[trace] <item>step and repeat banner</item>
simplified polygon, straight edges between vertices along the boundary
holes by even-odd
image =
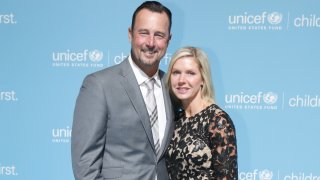
[[[320,180],[320,82],[320,1],[280,1],[276,0],[264,1],[218,1],[212,0],[190,1],[167,0],[161,2],[172,10],[173,15],[172,38],[167,53],[161,63],[161,69],[167,71],[167,67],[173,53],[180,47],[190,45],[202,48],[209,55],[218,104],[232,116],[237,131],[239,174],[239,180]],[[17,180],[74,180],[71,165],[70,140],[71,136],[73,112],[76,98],[85,75],[119,63],[127,56],[130,50],[130,43],[128,39],[128,30],[133,12],[143,1],[124,1],[82,0],[78,1],[2,0],[0,4],[0,168],[0,179]]]

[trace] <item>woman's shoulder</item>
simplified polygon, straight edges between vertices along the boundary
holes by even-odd
[[[218,105],[214,103],[212,104],[211,104],[208,108],[210,112],[216,115],[228,115],[228,113]]]
[[[230,123],[234,124],[233,123],[232,120],[228,113],[226,111],[216,104],[212,104],[211,106],[210,104],[209,110],[212,117],[212,119],[224,119]]]

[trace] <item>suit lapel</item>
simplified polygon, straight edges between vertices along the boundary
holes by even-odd
[[[125,90],[133,106],[140,117],[141,122],[144,128],[147,135],[149,141],[155,153],[155,150],[152,133],[151,126],[148,113],[146,107],[141,91],[133,71],[127,58],[120,65],[120,74],[123,78],[121,79],[121,83]],[[169,93],[165,86],[164,77],[164,72],[159,71],[161,80],[165,106],[166,116],[167,120],[163,140],[157,158],[158,159],[163,156],[169,143],[170,142],[173,130],[173,121],[174,115],[172,105],[170,98]]]
[[[164,80],[164,74],[161,70],[159,75],[160,75],[162,86],[163,95],[165,107],[166,117],[166,121],[167,119],[165,130],[163,139],[162,144],[161,144],[159,153],[157,158],[160,159],[161,156],[164,155],[164,154],[171,139],[173,130],[173,121],[174,115],[171,101],[170,97],[169,92],[166,87]]]
[[[120,74],[123,78],[121,79],[121,83],[125,90],[133,106],[140,117],[141,122],[144,128],[147,135],[149,141],[153,148],[154,150],[154,146],[152,133],[151,126],[149,121],[149,117],[141,91],[133,71],[127,58],[120,64]]]

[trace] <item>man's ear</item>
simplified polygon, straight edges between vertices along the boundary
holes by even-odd
[[[128,36],[130,43],[132,40],[132,30],[129,26],[128,31]]]
[[[173,34],[170,34],[168,39],[167,44],[169,45],[172,35]]]

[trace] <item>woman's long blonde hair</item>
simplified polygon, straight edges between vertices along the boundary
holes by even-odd
[[[199,69],[204,82],[202,87],[201,90],[201,97],[206,101],[210,103],[215,103],[215,95],[212,81],[211,77],[211,73],[209,61],[208,57],[204,51],[199,48],[188,46],[186,47],[181,48],[177,51],[176,51],[174,55],[173,55],[169,65],[165,82],[170,94],[174,104],[177,108],[182,108],[181,106],[181,102],[174,94],[171,87],[171,73],[173,66],[178,59],[185,57],[193,57],[198,65],[199,65]]]

